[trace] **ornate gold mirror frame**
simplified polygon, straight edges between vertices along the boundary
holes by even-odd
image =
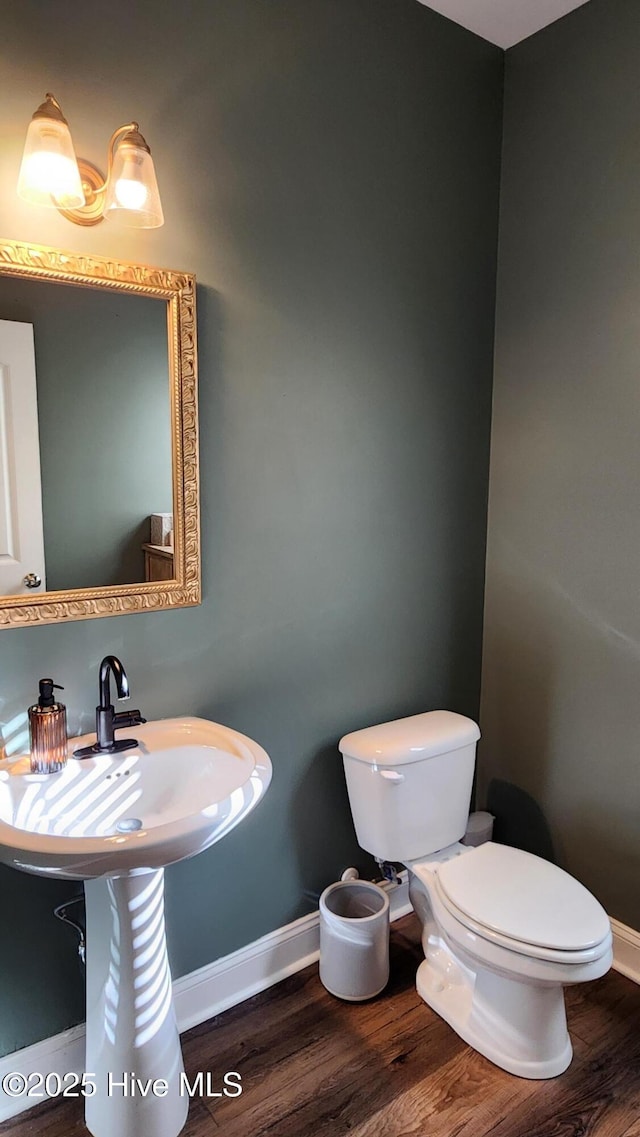
[[[195,277],[190,274],[82,254],[66,253],[57,249],[0,239],[0,275],[92,288],[110,289],[167,301],[167,317],[174,521],[174,580],[46,592],[39,596],[30,595],[0,596],[0,627],[26,626],[195,605],[201,602],[197,394],[197,347],[195,313]]]

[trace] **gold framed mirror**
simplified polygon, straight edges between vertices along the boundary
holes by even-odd
[[[0,629],[195,605],[201,601],[195,280],[192,274],[0,239]]]

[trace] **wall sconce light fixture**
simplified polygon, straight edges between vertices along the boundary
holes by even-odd
[[[105,218],[117,217],[126,225],[142,228],[160,227],[164,222],[163,214],[151,152],[135,122],[121,126],[113,134],[109,142],[106,179],[94,165],[81,158],[76,159],[68,124],[55,97],[49,93],[35,112],[29,125],[17,187],[19,196],[33,204],[56,208],[64,216],[75,223],[86,226],[97,224]]]

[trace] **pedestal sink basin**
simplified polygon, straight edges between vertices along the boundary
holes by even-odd
[[[139,747],[119,753],[78,760],[71,757],[65,768],[57,774],[30,775],[28,757],[0,761],[0,862],[31,873],[85,880],[87,912],[87,1085],[96,1085],[85,1101],[87,1127],[97,1137],[177,1137],[186,1119],[189,1097],[184,1091],[182,1058],[174,1011],[164,925],[164,867],[203,851],[231,830],[255,806],[269,785],[272,765],[265,751],[248,737],[216,723],[193,717],[159,720],[135,727]],[[132,1073],[137,1087],[166,1082],[166,1092],[126,1093],[116,1083],[125,1081],[130,1091]],[[93,736],[70,741],[69,751],[93,741]]]
[[[131,870],[160,868],[205,850],[237,824],[255,805],[270,782],[271,764],[264,750],[250,739],[220,724],[193,717],[159,720],[135,727],[139,747],[125,752],[79,760],[70,757],[67,766],[57,774],[29,774],[29,757],[0,761],[0,861],[31,873],[79,879],[121,875]],[[90,735],[70,742],[70,751],[94,740]]]

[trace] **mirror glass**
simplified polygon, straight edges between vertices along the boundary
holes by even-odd
[[[101,288],[83,288],[63,283],[0,276],[0,339],[16,330],[33,337],[37,400],[37,421],[25,414],[13,443],[17,452],[28,443],[27,434],[36,434],[39,453],[44,570],[26,560],[23,569],[41,575],[40,591],[94,588],[145,582],[145,545],[150,542],[150,514],[173,515],[173,497],[169,372],[166,300]],[[22,570],[12,581],[3,582],[0,568],[0,593],[25,593]],[[26,505],[33,524],[38,525],[37,507]]]
[[[198,605],[201,599],[197,392],[197,349],[194,276],[188,273],[0,239],[0,628]]]

